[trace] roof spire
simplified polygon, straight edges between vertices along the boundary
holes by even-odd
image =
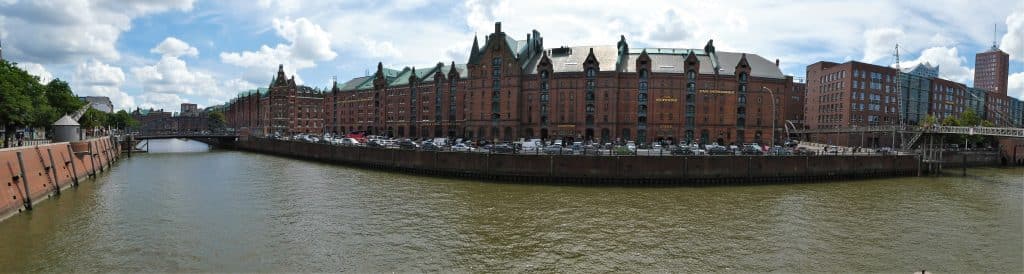
[[[478,42],[478,38],[475,34],[474,37],[472,48],[469,57],[468,64],[475,64],[478,58],[479,53],[480,49]]]

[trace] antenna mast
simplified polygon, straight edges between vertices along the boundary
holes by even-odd
[[[997,48],[997,24],[993,24],[993,43],[992,48],[995,49]]]
[[[899,47],[898,42],[895,47],[895,66],[897,74],[896,89],[897,94],[896,98],[898,106],[898,110],[897,113],[899,121],[899,125],[902,127],[904,126],[904,122],[902,102],[903,100],[902,96],[901,81],[900,77],[902,73],[900,66]]]
[[[904,123],[902,102],[903,100],[902,95],[901,82],[902,82],[901,78],[902,72],[900,68],[899,49],[898,42],[895,46],[896,89],[897,112],[897,116],[899,121],[899,129],[894,129],[892,137],[892,145],[893,149],[896,149],[896,140],[898,135],[897,133],[903,130],[905,126]],[[900,138],[900,145],[903,146],[907,141],[903,138],[903,134],[899,134]]]

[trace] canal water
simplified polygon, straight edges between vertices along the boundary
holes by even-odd
[[[517,271],[570,272],[726,272],[745,271],[818,272],[832,270],[846,272],[992,272],[1019,273],[1024,271],[1024,169],[971,169],[968,176],[931,177],[762,186],[644,188],[523,185],[425,177],[365,170],[236,151],[208,150],[204,145],[187,140],[153,141],[150,154],[138,154],[115,165],[111,171],[36,206],[35,210],[0,222],[0,272],[222,272],[301,272],[324,271],[371,272],[506,272]]]

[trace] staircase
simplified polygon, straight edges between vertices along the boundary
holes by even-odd
[[[918,139],[923,135],[923,131],[918,131],[914,132],[910,139],[903,142],[902,145],[902,150],[911,150]]]

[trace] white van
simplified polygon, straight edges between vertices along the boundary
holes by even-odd
[[[522,150],[525,151],[533,151],[537,149],[540,149],[541,143],[540,145],[541,141],[540,139],[531,139],[523,141],[520,142]]]

